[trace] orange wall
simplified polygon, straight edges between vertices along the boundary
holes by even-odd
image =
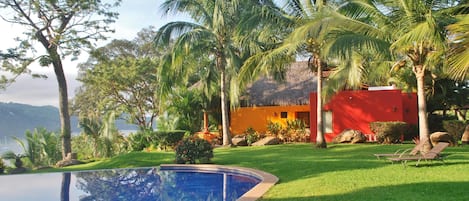
[[[241,134],[245,132],[247,128],[251,127],[258,132],[265,133],[267,130],[267,125],[269,121],[281,123],[285,128],[287,119],[292,120],[296,119],[296,112],[309,112],[310,108],[309,105],[294,105],[292,106],[274,106],[252,107],[248,107],[238,108],[231,111],[231,132],[236,135],[237,134]],[[287,112],[287,118],[281,118],[281,112]]]

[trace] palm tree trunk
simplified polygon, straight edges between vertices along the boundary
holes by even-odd
[[[323,111],[322,106],[322,95],[321,97],[322,91],[322,71],[321,60],[319,59],[319,55],[315,55],[314,61],[316,66],[317,66],[317,128],[316,143],[316,147],[319,148],[327,148],[327,145],[324,138],[323,125],[323,120],[322,115]]]
[[[209,124],[208,113],[209,112],[205,111],[203,113],[203,132],[204,134],[208,134],[210,133],[209,130]]]
[[[413,70],[417,80],[417,89],[418,107],[419,129],[419,135],[420,143],[425,143],[423,147],[423,152],[428,152],[432,148],[432,144],[430,142],[429,135],[428,122],[427,113],[426,100],[424,86],[425,86],[424,81],[425,76],[424,73],[424,67],[421,65],[417,65],[419,66],[414,66]]]
[[[223,142],[223,146],[229,146],[232,144],[230,131],[229,128],[229,122],[228,115],[229,111],[227,110],[229,109],[228,104],[227,97],[226,80],[226,76],[224,70],[222,70],[221,73],[221,79],[220,83],[221,89],[221,104],[222,122],[222,126]]]

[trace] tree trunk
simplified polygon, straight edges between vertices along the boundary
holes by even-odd
[[[71,174],[72,173],[62,173],[62,180],[61,187],[60,200],[63,201],[69,201],[70,193]]]
[[[417,80],[417,89],[418,107],[419,129],[419,135],[420,143],[425,143],[422,151],[427,152],[432,148],[432,144],[430,142],[428,125],[427,110],[426,104],[425,89],[425,85],[424,80],[425,76],[424,72],[424,68],[421,64],[416,66],[415,65],[413,70]]]
[[[209,130],[209,124],[208,113],[209,112],[205,111],[203,113],[203,132],[204,134],[208,134],[210,133]]]
[[[58,85],[59,93],[59,114],[61,125],[62,149],[62,158],[66,159],[68,153],[71,153],[71,130],[69,110],[68,103],[68,98],[67,85],[65,75],[63,70],[63,66],[60,55],[58,54],[58,50],[56,44],[50,43],[48,39],[42,34],[39,30],[35,35],[41,43],[46,50],[52,62]]]
[[[327,143],[326,145],[323,129],[323,119],[322,112],[323,114],[322,103],[322,69],[321,60],[319,59],[319,55],[315,55],[314,61],[317,68],[317,128],[316,143],[316,147],[319,148],[327,148]]]
[[[224,54],[221,52],[217,52],[216,63],[217,68],[220,72],[220,84],[221,92],[220,96],[221,100],[222,125],[223,145],[224,146],[231,146],[232,144],[230,129],[229,116],[229,107],[227,98],[228,96],[227,94],[228,92],[226,84],[227,75],[226,77],[225,70],[226,72],[225,65]],[[222,49],[224,48],[220,48],[218,49]]]
[[[221,79],[220,83],[221,89],[221,103],[222,123],[223,145],[224,146],[229,146],[232,144],[230,131],[229,128],[229,118],[228,116],[229,112],[229,108],[227,98],[226,79],[225,81],[226,77],[224,70],[222,70],[221,73]]]
[[[50,54],[53,61],[53,65],[55,74],[57,79],[59,92],[59,113],[61,125],[62,149],[62,158],[65,159],[68,153],[71,153],[71,130],[69,110],[68,103],[68,98],[67,85],[62,63],[59,56],[56,51],[50,51]]]

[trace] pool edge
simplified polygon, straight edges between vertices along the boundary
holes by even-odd
[[[260,183],[255,186],[239,198],[238,201],[254,201],[260,198],[274,185],[279,181],[278,177],[269,173],[259,170],[250,168],[234,166],[213,165],[201,164],[195,165],[173,164],[164,164],[160,165],[160,169],[164,169],[197,170],[205,170],[224,171],[237,172],[247,174],[249,174],[258,178],[261,180]]]

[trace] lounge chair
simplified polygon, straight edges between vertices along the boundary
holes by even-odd
[[[423,160],[428,161],[439,160],[443,162],[444,157],[440,154],[445,148],[449,146],[449,143],[445,142],[440,142],[432,148],[429,152],[420,155],[412,156],[406,156],[402,157],[388,158],[392,163],[396,162],[400,162],[404,164],[404,165],[409,161],[417,161],[416,166],[418,166],[421,160],[422,161]]]
[[[423,144],[425,143],[419,143],[412,149],[406,149],[404,150],[400,149],[393,153],[389,153],[373,154],[379,159],[381,159],[381,157],[397,157],[410,156],[414,156],[418,154],[423,147]]]

